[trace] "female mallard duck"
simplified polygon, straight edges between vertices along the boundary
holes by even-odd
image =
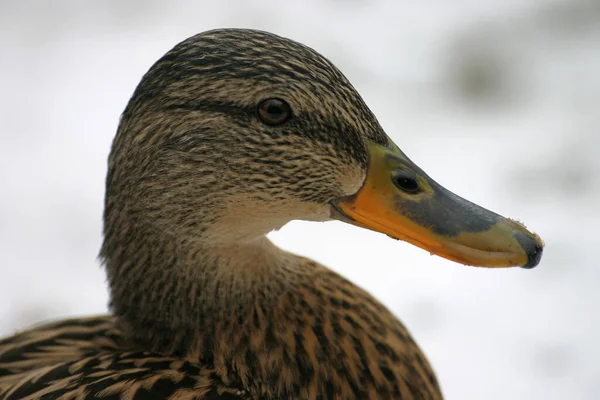
[[[124,111],[109,159],[104,218],[104,242],[100,253],[108,274],[113,315],[69,320],[21,332],[0,342],[0,395],[5,399],[415,399],[441,399],[441,391],[428,361],[402,324],[372,296],[325,267],[277,248],[264,235],[294,219],[321,221],[336,219],[381,232],[460,263],[486,267],[537,266],[542,253],[541,240],[521,225],[464,200],[435,183],[390,140],[354,88],[334,65],[310,48],[272,34],[248,30],[214,30],[189,38],[169,51],[146,73]]]

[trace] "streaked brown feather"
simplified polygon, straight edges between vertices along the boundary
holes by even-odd
[[[115,317],[103,316],[81,319],[74,319],[39,327],[15,335],[0,342],[0,399],[79,399],[84,398],[117,399],[156,399],[161,398],[174,400],[197,399],[248,399],[243,390],[225,387],[209,368],[179,358],[162,356],[148,352],[126,352],[119,346],[121,332],[115,328]]]
[[[263,32],[243,30],[219,30],[197,35],[177,45],[146,73],[124,112],[109,160],[104,220],[104,242],[101,254],[110,284],[112,316],[68,320],[23,331],[0,342],[0,397],[4,399],[266,399],[442,399],[439,387],[430,365],[403,325],[372,296],[325,267],[276,248],[263,235],[293,219],[327,220],[330,200],[357,192],[364,179],[366,164],[365,138],[386,145],[387,136],[353,87],[333,64],[306,46]],[[277,130],[257,122],[254,107],[263,96],[284,96],[294,103],[294,120]]]

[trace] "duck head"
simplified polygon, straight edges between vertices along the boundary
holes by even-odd
[[[409,242],[439,256],[464,264],[486,267],[536,267],[542,254],[542,241],[522,225],[469,202],[439,185],[405,155],[391,140],[354,88],[334,65],[311,48],[269,33],[247,30],[214,30],[192,37],[174,47],[148,71],[137,88],[122,117],[109,161],[105,215],[105,255],[110,251],[110,238],[124,232],[144,231],[169,236],[182,243],[192,242],[213,245],[250,242],[294,219],[321,221],[337,219]]]

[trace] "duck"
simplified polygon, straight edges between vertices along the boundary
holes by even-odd
[[[217,29],[195,35],[174,46],[148,70],[135,90],[121,116],[108,160],[100,258],[107,274],[111,314],[61,320],[22,330],[0,341],[0,398],[5,399],[222,399],[443,399],[439,383],[423,351],[400,320],[370,293],[319,263],[278,248],[266,235],[293,220],[322,221],[338,220],[404,241],[452,261],[477,267],[536,267],[542,258],[543,241],[519,222],[506,218],[457,196],[433,180],[392,141],[350,82],[334,64],[310,47],[272,33],[246,29]]]

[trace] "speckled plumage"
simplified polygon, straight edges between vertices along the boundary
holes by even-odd
[[[364,181],[367,164],[366,139],[388,146],[387,136],[358,94],[338,69],[312,49],[272,34],[247,30],[216,30],[193,36],[170,51],[146,73],[124,112],[109,159],[101,257],[107,270],[113,316],[70,320],[25,331],[0,342],[0,396],[7,399],[36,398],[77,399],[441,399],[440,390],[429,363],[402,324],[372,296],[316,262],[280,250],[263,236],[293,219],[329,220],[330,202],[356,192]],[[275,127],[262,124],[256,116],[256,103],[266,98],[283,98],[292,106],[293,116],[287,124]]]

